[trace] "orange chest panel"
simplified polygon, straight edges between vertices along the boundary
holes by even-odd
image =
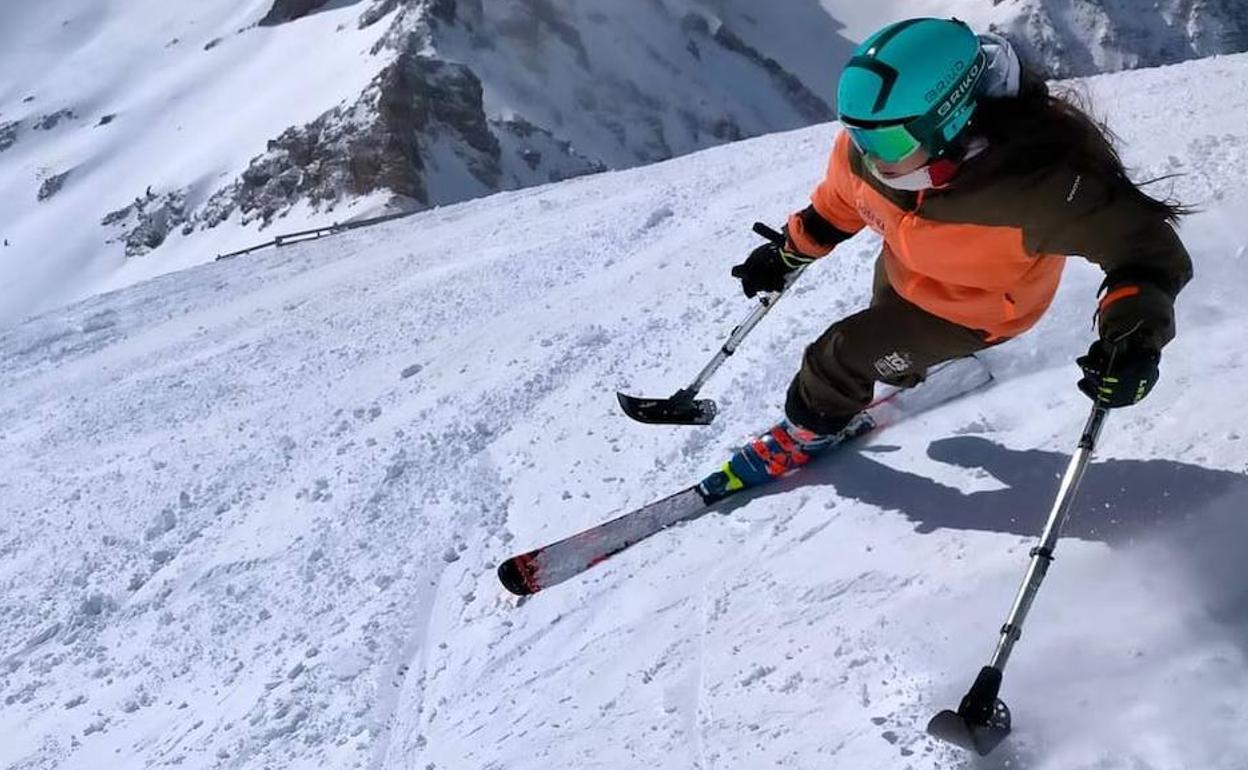
[[[863,181],[851,175],[852,200],[859,214],[870,227],[882,236],[893,257],[906,269],[940,281],[964,287],[992,290],[1006,290],[1013,287],[1033,270],[1040,255],[1029,254],[1024,246],[1021,229],[1014,227],[942,222],[925,219],[917,213],[903,210]]]
[[[1064,261],[1064,256],[1032,253],[1026,249],[1021,228],[930,220],[901,208],[847,169],[840,177],[842,198],[851,204],[867,225],[884,237],[883,259],[890,283],[899,294],[932,313],[965,326],[984,330],[993,338],[1013,336],[1034,324],[1047,308],[1057,288]]]

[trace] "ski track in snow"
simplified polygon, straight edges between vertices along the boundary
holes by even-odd
[[[802,347],[833,319],[865,303],[876,240],[864,234],[815,267],[705,390],[722,408],[715,425],[686,429],[633,425],[617,413],[613,390],[665,395],[687,382],[748,310],[727,272],[757,242],[748,227],[756,217],[777,224],[819,178],[833,131],[827,126],[745,142],[650,167],[490,197],[327,240],[176,273],[27,320],[0,335],[0,768],[331,767],[443,769],[837,767],[1238,770],[1247,751],[1248,673],[1241,511],[1248,485],[1244,446],[1245,229],[1237,183],[1248,175],[1248,55],[1089,80],[1141,177],[1178,172],[1174,193],[1205,208],[1184,227],[1198,276],[1180,301],[1180,338],[1166,351],[1163,382],[1144,405],[1112,416],[1076,516],[1005,680],[1017,733],[992,759],[971,761],[921,732],[932,711],[955,703],[991,649],[1060,471],[1086,413],[1070,360],[1087,346],[1097,271],[1073,259],[1051,315],[1032,333],[986,355],[1000,382],[985,392],[886,430],[749,502],[665,532],[551,591],[520,601],[498,587],[493,568],[502,559],[687,485],[776,415]],[[1187,122],[1168,122],[1153,109],[1157,93],[1180,94]]]

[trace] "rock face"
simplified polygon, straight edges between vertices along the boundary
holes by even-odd
[[[259,26],[273,26],[297,19],[307,15],[319,9],[327,4],[329,0],[275,0],[267,14],[259,22]]]
[[[17,141],[19,130],[23,122],[19,120],[0,123],[0,152],[7,150]]]
[[[185,190],[178,190],[160,195],[148,191],[144,195],[136,198],[130,205],[107,214],[101,222],[102,226],[119,229],[121,233],[108,242],[120,241],[124,243],[126,256],[131,257],[143,255],[159,247],[174,229],[183,226],[185,234],[191,231],[188,215]]]
[[[36,121],[33,126],[34,130],[49,131],[54,130],[62,121],[73,120],[77,117],[73,110],[66,108],[43,116]]]
[[[266,225],[301,199],[329,211],[341,199],[385,190],[398,197],[406,208],[424,208],[516,186],[508,176],[504,151],[523,162],[535,176],[544,168],[543,182],[599,170],[603,167],[575,154],[569,145],[521,119],[490,121],[482,106],[482,84],[468,67],[416,53],[420,44],[415,41],[376,77],[356,104],[331,110],[307,126],[289,129],[269,144],[266,153],[256,158],[238,180],[212,197],[198,219],[211,228],[239,210],[244,222],[258,220]]]
[[[638,72],[678,75],[672,57],[717,67],[727,60],[752,78],[744,82],[685,85],[692,98],[666,98],[665,92],[632,73],[614,71],[601,63],[572,20],[578,17],[551,0],[491,5],[467,0],[376,0],[360,17],[360,27],[377,22],[384,13],[397,10],[373,54],[393,57],[353,104],[339,106],[306,125],[289,129],[272,141],[237,179],[213,195],[192,220],[210,228],[239,213],[242,222],[267,225],[302,200],[325,212],[341,201],[380,191],[390,193],[398,209],[421,209],[495,192],[645,162],[764,132],[832,119],[832,109],[783,67],[710,18],[693,12],[678,18],[662,15],[655,22],[672,30],[665,41],[637,41],[652,61]],[[729,91],[740,84],[770,94],[775,121],[758,121],[751,94],[695,103],[708,86]],[[310,0],[274,3],[265,23],[280,23],[311,12],[321,5]],[[553,87],[543,85],[566,63],[571,66]],[[481,75],[506,82],[492,88]],[[512,97],[516,87],[523,91],[524,101]],[[475,54],[485,65],[469,65]],[[662,54],[652,47],[667,44]]]
[[[1053,77],[1066,78],[1134,68],[1158,66],[1210,55],[1248,50],[1248,4],[1240,0],[1159,0],[1145,4],[1131,0],[1108,0],[1092,3],[1076,0],[1015,0],[1017,13],[1009,23],[993,25],[1016,41],[1025,56],[1043,65]]]
[[[37,200],[42,201],[46,200],[60,191],[71,174],[72,169],[49,177],[42,182],[37,195]]]
[[[833,119],[835,109],[765,50],[767,20],[737,8],[736,0],[690,0],[619,4],[608,0],[372,0],[362,4],[357,27],[389,24],[370,53],[385,62],[361,95],[275,137],[238,177],[216,191],[198,211],[187,211],[184,195],[154,200],[141,195],[132,206],[109,215],[123,230],[128,253],[143,253],[159,244],[174,227],[213,227],[236,215],[242,223],[270,224],[302,201],[323,213],[366,194],[389,194],[389,210],[414,210],[603,170],[657,161],[727,141]],[[1160,0],[1143,10],[1135,0],[995,0],[996,28],[1015,39],[1026,56],[1058,77],[1167,63],[1218,52],[1248,49],[1248,5],[1239,0]],[[331,7],[329,0],[274,0],[260,24],[279,25]],[[814,39],[849,45],[830,15],[810,12],[799,18],[828,26],[811,32]],[[16,141],[17,124],[0,125],[0,151]],[[65,110],[43,118],[37,128],[51,128],[74,114]],[[791,51],[772,51],[773,55],[792,63]]]

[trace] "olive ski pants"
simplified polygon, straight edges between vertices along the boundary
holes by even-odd
[[[801,367],[788,390],[785,411],[790,421],[821,434],[836,433],[857,413],[867,407],[873,398],[875,382],[904,387],[913,387],[922,381],[925,371],[933,365],[982,350],[1003,340],[986,341],[985,332],[965,327],[933,315],[904,299],[893,290],[877,262],[872,301],[868,308],[836,322],[805,350]]]

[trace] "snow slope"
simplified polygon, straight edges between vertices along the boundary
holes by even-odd
[[[989,653],[1061,469],[1087,412],[1070,360],[1088,344],[1097,270],[1073,259],[1054,309],[1034,332],[987,354],[1002,383],[990,390],[877,435],[743,506],[660,535],[567,584],[520,603],[497,587],[492,568],[502,558],[688,484],[775,416],[803,346],[831,321],[866,302],[875,237],[864,233],[811,270],[706,390],[723,408],[715,425],[688,429],[633,425],[616,412],[613,389],[665,394],[689,379],[748,308],[727,271],[756,242],[748,223],[779,220],[804,200],[823,168],[833,126],[772,135],[650,166],[475,200],[369,230],[172,274],[33,318],[0,335],[0,767],[367,768],[841,768],[1241,769],[1248,754],[1248,595],[1243,578],[1248,490],[1244,400],[1248,231],[1239,184],[1248,172],[1248,55],[1090,79],[1141,178],[1179,171],[1173,193],[1205,208],[1184,227],[1198,276],[1180,299],[1180,336],[1166,351],[1163,381],[1144,405],[1112,415],[1078,511],[1005,680],[1017,733],[991,760],[971,762],[921,733],[933,710],[954,704]],[[1168,116],[1153,109],[1158,93],[1182,100]]]

